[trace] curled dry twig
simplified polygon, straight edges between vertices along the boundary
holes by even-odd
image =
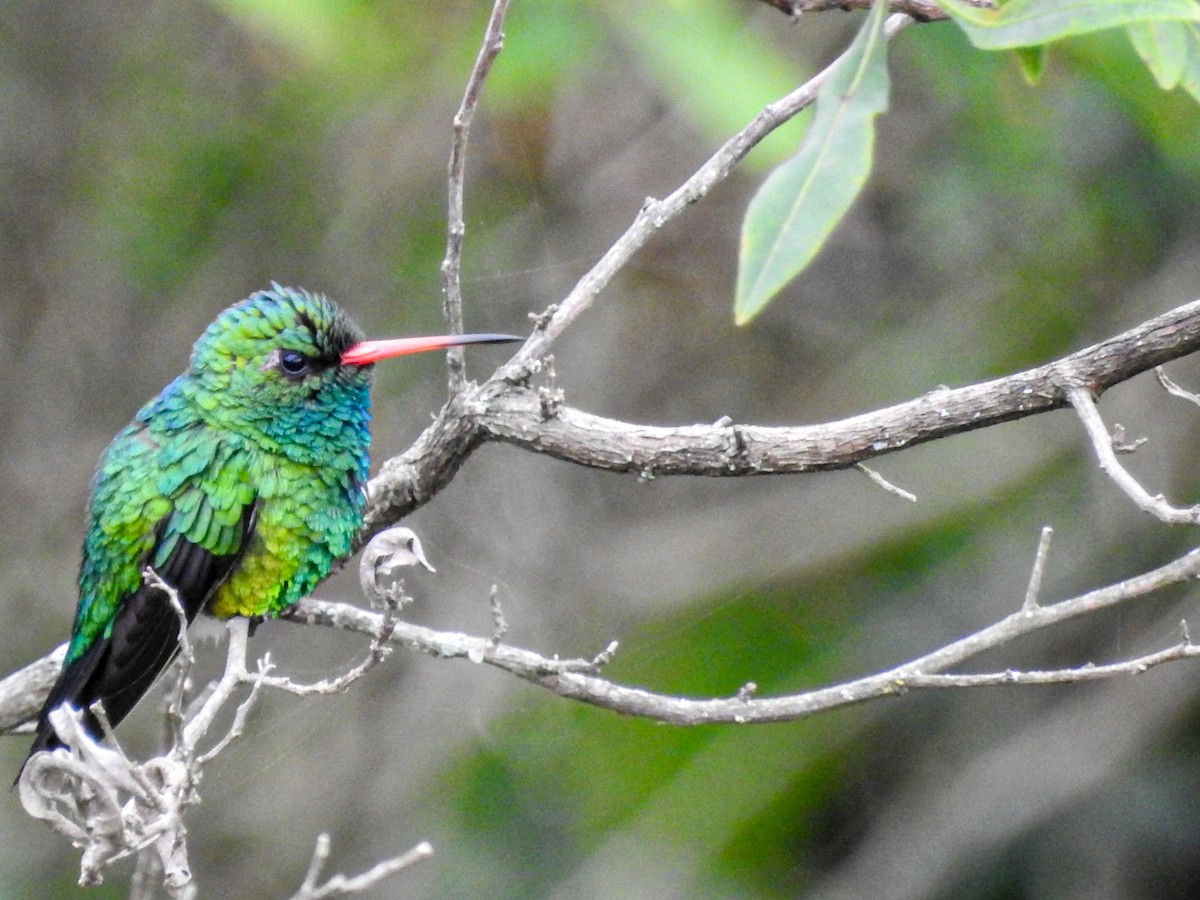
[[[246,665],[249,622],[239,617],[228,622],[229,641],[223,674],[173,734],[175,738],[166,753],[139,764],[127,758],[105,728],[111,748],[97,741],[82,725],[81,713],[65,705],[51,712],[51,720],[67,747],[34,755],[18,782],[22,804],[30,815],[43,820],[82,850],[80,884],[101,884],[104,870],[119,859],[148,850],[155,854],[169,895],[189,899],[196,892],[189,868],[184,811],[199,800],[197,789],[203,768],[242,734],[247,717],[265,686],[300,694],[329,693],[346,690],[389,654],[393,626],[404,597],[395,583],[377,588],[387,601],[380,614],[366,659],[343,675],[310,685],[297,684],[289,679],[270,675],[273,666],[265,655],[251,673]],[[428,845],[423,844],[401,857],[381,863],[355,879],[337,876],[318,888],[314,883],[320,867],[312,868],[298,897],[324,897],[359,892],[429,854]],[[206,752],[199,750],[221,713],[246,684],[250,689],[237,705],[230,725]],[[177,606],[179,597],[170,585],[158,579],[157,584]],[[93,710],[104,725],[108,722],[101,707]],[[392,567],[384,567],[383,575],[392,576]],[[325,861],[320,852],[313,861]]]

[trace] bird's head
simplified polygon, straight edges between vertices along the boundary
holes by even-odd
[[[226,399],[253,400],[260,405],[289,405],[340,380],[352,381],[366,376],[354,366],[342,370],[341,355],[363,337],[361,330],[334,304],[322,296],[274,285],[272,290],[258,292],[226,309],[214,320],[194,346],[191,361],[191,374],[211,389],[222,392]]]
[[[346,429],[364,432],[369,416],[369,389],[373,363],[389,357],[471,343],[499,343],[519,340],[509,335],[456,335],[365,342],[361,331],[337,305],[320,295],[276,285],[257,293],[223,311],[194,345],[189,374],[197,390],[194,400],[216,420],[270,442],[294,443],[301,434],[336,437]]]

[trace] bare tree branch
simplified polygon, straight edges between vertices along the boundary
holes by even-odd
[[[399,607],[399,603],[388,606],[381,615],[368,652],[364,660],[341,675],[306,684],[298,683],[287,677],[260,676],[256,679],[267,686],[299,696],[326,695],[343,692],[391,654],[392,649],[389,645],[397,623],[396,617]]]
[[[49,695],[51,688],[61,669],[68,645],[64,642],[49,653],[0,680],[0,733],[31,732],[33,721]]]
[[[576,672],[593,672],[610,660],[617,648],[616,642],[610,643],[603,652],[590,659],[578,658],[569,659],[549,658],[534,652],[499,643],[492,636],[477,637],[455,632],[440,632],[423,626],[397,621],[391,639],[393,643],[441,658],[456,658],[496,666],[527,680],[536,681],[548,675]],[[367,634],[376,634],[381,614],[344,603],[321,600],[309,597],[292,606],[281,615],[281,620],[298,624],[319,625]]]
[[[799,18],[802,13],[813,13],[837,10],[868,9],[872,4],[872,0],[761,0],[769,5],[795,18]],[[893,12],[905,14],[922,23],[945,20],[949,16],[932,0],[890,0],[889,7]],[[995,8],[995,3],[990,0],[965,0],[972,6],[983,8]]]
[[[355,547],[427,502],[451,480],[463,462],[483,439],[503,440],[583,464],[639,473],[729,475],[844,467],[920,442],[1061,406],[1065,403],[1062,374],[1045,367],[970,388],[934,393],[889,410],[849,420],[822,433],[819,426],[804,430],[752,430],[750,426],[666,428],[638,427],[585,415],[531,396],[521,388],[539,368],[553,343],[589,306],[620,269],[664,226],[726,179],[757,143],[812,103],[836,61],[793,92],[766,107],[664,200],[647,199],[629,227],[565,298],[537,317],[534,332],[514,357],[480,387],[467,385],[455,394],[408,451],[385,462],[378,476],[370,481],[365,526]],[[1151,366],[1190,352],[1200,345],[1200,318],[1193,303],[1146,324],[1149,346],[1124,346],[1120,337],[1077,354],[1060,362],[1078,366],[1097,392]],[[500,34],[496,12],[472,77],[481,81]],[[914,21],[909,16],[893,16],[886,27],[889,38]],[[739,439],[742,434],[762,437],[761,443],[745,452]],[[453,271],[458,262],[448,246],[448,267]],[[474,108],[469,90],[462,103],[468,112]],[[776,440],[783,458],[775,465]]]
[[[357,537],[354,550],[358,550],[373,536],[429,501],[451,481],[465,460],[483,439],[482,431],[470,413],[467,399],[460,393],[450,400],[436,415],[434,421],[405,452],[384,462],[379,473],[368,484],[368,499],[364,517],[364,527]],[[473,398],[479,389],[468,388],[468,395]]]
[[[463,333],[461,278],[461,257],[465,228],[463,205],[466,153],[470,129],[483,87],[495,59],[501,51],[503,43],[503,26],[510,0],[495,0],[483,41],[468,80],[460,107],[453,120],[453,136],[448,167],[448,221],[446,254],[440,268],[443,288],[443,313],[450,333]],[[447,356],[449,389],[452,396],[462,390],[466,383],[464,354],[462,348],[451,348]]]
[[[595,674],[615,649],[615,644],[595,659],[560,660],[495,642],[492,637],[476,637],[454,632],[441,632],[403,622],[396,625],[392,641],[438,657],[460,658],[491,665],[564,696],[624,713],[681,725],[791,721],[824,711],[918,689],[1077,682],[1141,673],[1154,666],[1200,655],[1200,650],[1185,633],[1180,643],[1166,649],[1105,665],[1084,664],[1074,667],[1037,671],[1007,671],[966,675],[944,674],[945,670],[1032,632],[1116,604],[1148,596],[1168,586],[1183,583],[1200,575],[1200,550],[1193,550],[1171,563],[1129,579],[1050,605],[1022,605],[1020,610],[987,627],[893,669],[826,688],[781,697],[761,698],[743,691],[730,698],[695,699],[675,697],[618,685]],[[381,614],[342,604],[308,598],[290,609],[283,619],[374,634]]]
[[[712,425],[662,426],[639,425],[596,416],[558,402],[549,410],[536,390],[490,381],[460,408],[473,412],[482,436],[586,466],[643,475],[698,475],[720,477],[801,472],[847,468],[862,461],[929,441],[1068,406],[1072,388],[1082,384],[1097,393],[1162,363],[1200,349],[1200,301],[1193,301],[1108,339],[1044,365],[982,383],[959,388],[941,388],[900,404],[831,423],[788,427],[741,425],[724,420]],[[390,461],[371,485],[371,522],[384,521],[390,513],[406,513],[415,507],[388,508],[375,498],[415,498],[416,490],[395,478],[402,470]],[[426,451],[415,449],[396,459],[410,459]],[[429,429],[417,445],[433,441]]]
[[[1200,551],[1195,550],[1167,565],[1127,580],[1053,605],[1021,610],[989,626],[912,661],[885,672],[806,693],[776,698],[740,698],[697,700],[658,695],[648,691],[615,685],[594,676],[575,673],[548,676],[538,682],[556,693],[627,714],[648,717],[679,725],[790,721],[822,711],[925,688],[974,687],[1013,683],[1041,684],[1084,681],[1143,672],[1150,666],[1198,655],[1198,648],[1187,638],[1169,649],[1104,666],[1085,664],[1079,667],[1038,672],[1007,671],[977,675],[941,675],[946,669],[1035,630],[1121,602],[1148,595],[1169,585],[1184,582],[1200,574]]]

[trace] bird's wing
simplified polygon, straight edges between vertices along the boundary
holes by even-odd
[[[66,664],[43,709],[31,753],[58,745],[46,716],[64,701],[84,710],[100,699],[113,726],[126,716],[179,650],[179,615],[162,589],[146,584],[142,573],[147,565],[175,589],[189,623],[228,576],[246,548],[255,527],[257,503],[244,462],[234,447],[224,446],[202,429],[155,439],[142,428],[130,426],[105,453],[96,477],[80,579],[81,599]],[[94,734],[98,723],[90,716],[85,720]]]

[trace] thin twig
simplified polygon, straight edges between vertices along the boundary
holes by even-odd
[[[1143,674],[1152,668],[1173,661],[1200,657],[1200,646],[1185,640],[1170,647],[1114,663],[1102,665],[1087,664],[1077,667],[1047,670],[1008,670],[1001,672],[962,674],[916,673],[897,679],[896,687],[906,689],[943,688],[973,688],[1012,684],[1033,685],[1076,683],[1108,679],[1118,676]]]
[[[453,120],[453,136],[448,167],[448,221],[446,253],[441,268],[443,295],[443,314],[450,333],[463,333],[461,278],[461,259],[465,228],[463,205],[466,154],[470,129],[483,87],[493,63],[503,47],[503,26],[510,0],[496,0],[486,27],[482,44],[469,77],[461,104]],[[449,389],[452,396],[462,390],[466,382],[464,353],[460,347],[449,350],[447,358]]]
[[[1053,533],[1052,527],[1044,526],[1041,532],[1033,566],[1022,607],[1023,611],[1028,612],[1038,608],[1042,581],[1050,543]]]
[[[149,586],[162,591],[167,597],[177,617],[179,626],[179,653],[188,666],[194,663],[195,657],[188,634],[189,622],[178,591],[161,577],[151,566],[146,566],[142,573],[144,582]]]
[[[193,752],[199,741],[207,732],[219,710],[224,706],[238,686],[248,680],[245,663],[249,629],[249,621],[237,616],[227,622],[228,644],[225,669],[212,693],[184,728],[181,743],[187,753]]]
[[[502,668],[528,680],[535,681],[549,674],[575,672],[594,672],[608,660],[618,647],[614,640],[596,657],[563,659],[546,657],[531,651],[493,642],[491,637],[477,637],[455,632],[441,632],[422,626],[402,621],[395,624],[391,642],[438,657],[466,659],[476,663],[484,663]],[[321,600],[310,597],[302,600],[285,610],[279,620],[300,624],[319,625],[368,634],[376,634],[381,614],[348,604]]]
[[[854,467],[866,476],[874,483],[887,492],[906,500],[910,502],[916,503],[918,499],[916,495],[893,484],[887,480],[875,470],[868,467],[865,464],[859,463]]]
[[[378,618],[378,624],[366,657],[359,663],[339,676],[328,678],[312,683],[298,683],[287,677],[268,677],[264,673],[254,676],[246,676],[248,680],[298,696],[325,695],[343,692],[364,676],[373,668],[389,656],[392,650],[391,643],[398,621],[398,613],[403,597],[393,597]]]
[[[168,733],[168,744],[175,744],[182,726],[184,702],[189,676],[195,661],[195,657],[188,633],[189,623],[178,592],[175,587],[167,582],[150,566],[143,568],[143,579],[146,584],[165,593],[176,614],[179,628],[179,653],[181,661],[174,676],[174,685],[169,695],[166,712],[166,722]]]
[[[433,845],[424,841],[416,845],[404,854],[382,861],[360,875],[349,877],[339,874],[332,877],[324,884],[319,884],[318,880],[330,854],[330,836],[323,832],[318,837],[303,883],[290,900],[320,900],[324,898],[365,892],[383,880],[433,855]]]
[[[1185,400],[1195,405],[1200,406],[1200,396],[1193,392],[1185,389],[1180,386],[1167,376],[1163,368],[1159,366],[1154,369],[1154,373],[1161,386],[1169,393],[1177,397]]]
[[[1085,427],[1102,470],[1139,508],[1168,524],[1197,524],[1200,520],[1200,505],[1185,509],[1175,507],[1168,503],[1162,495],[1151,496],[1131,474],[1119,462],[1113,444],[1113,439],[1100,416],[1091,392],[1087,387],[1073,386],[1067,388],[1068,399]]]
[[[1200,647],[1186,639],[1172,647],[1108,665],[1091,665],[1039,672],[1009,671],[976,675],[943,674],[943,670],[1028,633],[1095,610],[1150,593],[1168,585],[1190,580],[1200,575],[1200,551],[1191,551],[1180,559],[1145,574],[1072,599],[1015,613],[996,623],[898,667],[838,685],[789,696],[743,700],[739,698],[693,699],[666,696],[644,690],[616,685],[593,676],[572,673],[544,678],[541,683],[556,693],[626,714],[648,717],[673,724],[756,723],[792,721],[825,711],[919,689],[984,687],[1005,684],[1039,684],[1081,682],[1139,673],[1167,662],[1200,656]]]
[[[329,855],[331,846],[331,839],[328,833],[323,832],[318,835],[312,856],[299,892],[295,895],[294,900],[301,897],[310,896],[317,890],[319,877]]]
[[[1143,436],[1130,440],[1127,436],[1125,427],[1119,423],[1114,423],[1112,430],[1110,443],[1114,452],[1120,455],[1130,455],[1134,453],[1148,442],[1149,438]]]
[[[131,880],[128,900],[155,900],[162,877],[161,864],[157,855],[149,852],[140,852],[136,859],[134,871]]]
[[[249,693],[236,709],[232,723],[224,735],[207,751],[195,757],[192,768],[197,771],[225,750],[232,742],[243,734],[246,721],[250,711],[256,703],[271,667],[268,653],[259,661],[255,675],[246,676],[251,688]]]
[[[145,796],[159,812],[163,810],[162,799],[147,779],[144,773],[138,768],[127,754],[117,738],[102,701],[98,700],[91,705],[90,711],[96,720],[108,749],[118,757],[123,771],[135,781]]]

